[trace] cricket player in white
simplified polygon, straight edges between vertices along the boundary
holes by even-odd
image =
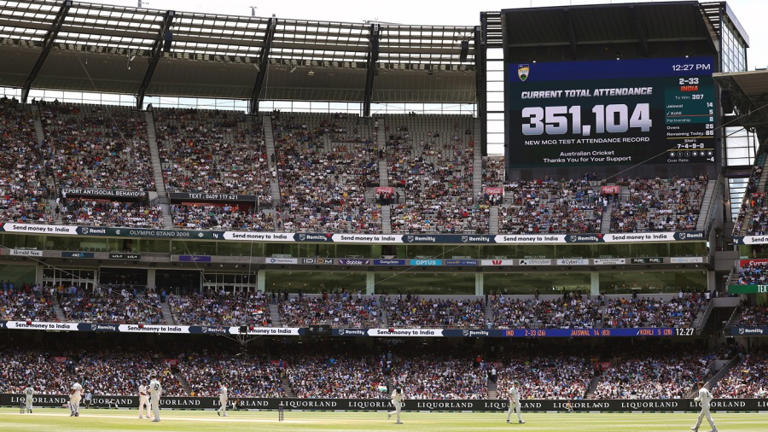
[[[138,389],[139,393],[139,413],[138,418],[140,419],[144,417],[148,419],[150,418],[149,397],[148,389],[146,385],[140,384]]]
[[[79,417],[79,407],[83,392],[82,386],[78,383],[74,383],[71,387],[70,392],[70,408],[71,412],[70,416]]]
[[[401,388],[396,388],[391,395],[391,400],[393,407],[394,405],[395,410],[387,413],[388,420],[394,413],[396,416],[396,424],[402,424],[400,416],[401,411],[403,403],[403,394]]]
[[[151,400],[150,401],[151,405],[151,409],[154,417],[152,421],[155,422],[160,422],[160,410],[159,406],[160,402],[160,398],[162,393],[162,388],[159,380],[154,376],[150,382],[149,388]]]
[[[217,415],[222,416],[227,416],[226,412],[226,408],[228,401],[227,387],[222,384],[219,391],[219,395],[220,407],[217,411]]]
[[[33,390],[32,386],[28,386],[24,389],[25,401],[25,412],[28,413],[32,413],[32,409],[34,393],[34,388]]]
[[[711,427],[711,432],[717,432],[717,428],[710,414],[710,402],[712,401],[713,397],[709,390],[703,385],[699,391],[698,396],[694,400],[700,403],[701,407],[701,412],[700,412],[695,426],[690,428],[692,431],[697,432],[701,423],[705,416]]]
[[[511,413],[512,415],[513,409],[516,414],[518,419],[518,423],[522,424],[526,422],[521,418],[521,410],[520,395],[517,382],[515,380],[510,388],[508,392],[508,399],[509,404],[507,414],[506,422],[510,424]]]

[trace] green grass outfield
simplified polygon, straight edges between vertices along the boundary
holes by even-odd
[[[383,413],[365,412],[285,412],[285,421],[278,423],[276,411],[253,411],[231,412],[227,418],[219,418],[214,411],[184,411],[162,410],[160,423],[153,423],[146,419],[138,420],[136,410],[82,409],[79,418],[69,417],[68,410],[55,408],[35,410],[32,415],[20,415],[18,409],[0,408],[0,432],[28,432],[57,431],[68,432],[113,431],[173,431],[188,432],[225,431],[366,431],[433,431],[437,432],[506,431],[566,431],[570,432],[665,431],[687,432],[695,421],[695,414],[629,413],[610,414],[586,413],[530,413],[524,416],[526,424],[505,424],[505,413],[403,413],[402,418],[404,424],[398,426]],[[713,413],[720,432],[768,432],[768,413]],[[709,430],[707,423],[700,428],[702,432]]]

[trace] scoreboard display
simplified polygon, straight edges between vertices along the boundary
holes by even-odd
[[[716,116],[712,57],[691,57],[535,63],[507,63],[505,92],[506,108],[506,159],[510,168],[586,165],[634,164],[715,163],[714,135]]]

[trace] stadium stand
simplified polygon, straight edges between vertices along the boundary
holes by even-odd
[[[269,192],[269,174],[261,124],[250,123],[242,112],[170,109],[158,109],[153,112],[164,179],[168,192],[194,192],[251,195],[258,196],[261,203],[269,203],[272,199]]]
[[[744,356],[739,363],[729,370],[727,374],[720,380],[716,384],[712,390],[714,396],[720,398],[765,398],[768,394],[768,362],[765,351],[758,350]]]
[[[392,232],[415,233],[488,233],[488,206],[480,203],[479,198],[473,196],[472,175],[474,152],[471,118],[460,116],[393,116],[386,117],[387,131],[386,157],[389,173],[388,184],[396,189],[396,196],[392,212]]]
[[[382,233],[381,210],[371,197],[370,202],[366,203],[366,193],[378,184],[377,148],[373,141],[369,120],[340,114],[328,115],[296,114],[291,115],[275,113],[273,123],[275,137],[279,185],[281,193],[281,206],[278,216],[278,229],[294,232],[343,232]]]
[[[168,296],[168,301],[172,315],[177,324],[194,325],[204,325],[215,326],[219,325],[234,326],[247,325],[268,326],[272,323],[269,311],[264,296],[257,294],[239,297],[226,294],[219,295],[211,294],[204,296],[194,294],[188,296],[172,295]]]
[[[508,391],[513,382],[517,381],[517,388],[522,392],[521,396],[526,399],[584,399],[590,382],[592,371],[592,365],[587,359],[575,356],[553,356],[535,356],[529,357],[519,356],[497,365],[498,369],[498,393],[501,399],[508,398]]]
[[[673,299],[664,299],[649,297],[614,298],[601,296],[597,297],[588,297],[573,295],[555,299],[542,299],[530,298],[518,299],[501,296],[492,298],[490,309],[493,314],[493,327],[498,328],[623,328],[646,327],[691,327],[697,316],[706,305],[704,297],[698,294],[689,294]]]
[[[3,97],[0,101],[0,136],[3,142],[4,148],[0,158],[0,217],[7,222],[32,223],[53,223],[53,215],[48,206],[48,200],[55,188],[51,175],[51,156],[47,145],[39,141],[35,135],[32,115],[29,107],[22,106],[16,100]]]
[[[617,182],[628,190],[628,196],[617,203],[614,207],[612,215],[611,232],[676,231],[690,231],[695,229],[707,184],[707,179],[704,175],[698,178],[648,179],[627,179]]]
[[[696,385],[706,377],[712,357],[701,353],[671,353],[657,352],[644,355],[632,355],[618,356],[612,360],[609,368],[601,375],[594,393],[594,398],[601,399],[660,399],[683,398],[694,389]]]
[[[363,296],[359,294],[355,297],[347,293],[339,294],[325,294],[318,296],[294,296],[281,302],[279,306],[280,319],[283,324],[290,327],[306,327],[312,325],[329,325],[342,328],[354,328],[377,327],[381,326],[380,313],[380,306],[375,297],[371,296]]]
[[[61,307],[66,319],[77,322],[122,323],[159,324],[163,322],[163,317],[160,306],[160,300],[158,294],[140,292],[135,289],[121,288],[106,286],[101,286],[91,291],[85,290],[72,286],[65,294],[60,301]]]
[[[9,289],[7,282],[2,281],[3,289],[0,293],[0,319],[7,320],[55,321],[54,300],[49,292],[45,292],[39,285],[22,287],[20,291],[15,291],[12,282]]]

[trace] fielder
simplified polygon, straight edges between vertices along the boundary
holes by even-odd
[[[31,414],[32,412],[33,399],[34,395],[34,390],[31,386],[27,386],[24,390],[23,392],[25,396],[25,412]]]
[[[227,417],[226,409],[228,401],[227,387],[223,384],[222,384],[219,391],[219,395],[220,407],[217,411],[217,415]]]
[[[523,424],[526,422],[522,419],[521,412],[520,394],[517,388],[518,382],[514,381],[511,386],[508,394],[509,404],[507,414],[506,423],[510,423],[511,413],[512,415],[513,409],[517,416],[519,424]]]
[[[401,411],[403,403],[403,394],[402,390],[398,386],[391,395],[391,402],[395,409],[394,411],[390,411],[387,413],[387,417],[389,420],[394,413],[396,416],[396,424],[402,424],[400,416]]]
[[[79,417],[79,410],[81,398],[82,398],[83,390],[82,386],[77,382],[71,385],[70,392],[70,400],[69,404],[71,413],[70,416]]]
[[[152,412],[154,417],[152,421],[155,422],[160,422],[160,410],[159,406],[160,402],[160,398],[162,393],[162,388],[160,383],[158,379],[153,375],[149,388],[151,398],[150,403]]]
[[[711,432],[717,432],[717,428],[710,414],[710,402],[712,401],[713,397],[709,390],[703,385],[699,391],[698,396],[694,399],[696,402],[700,402],[701,408],[701,412],[700,412],[695,426],[690,428],[692,431],[697,432],[705,416],[711,427]]]
[[[145,417],[148,419],[150,418],[149,397],[148,389],[146,385],[140,384],[138,389],[139,393],[139,413],[138,418],[141,419]]]

